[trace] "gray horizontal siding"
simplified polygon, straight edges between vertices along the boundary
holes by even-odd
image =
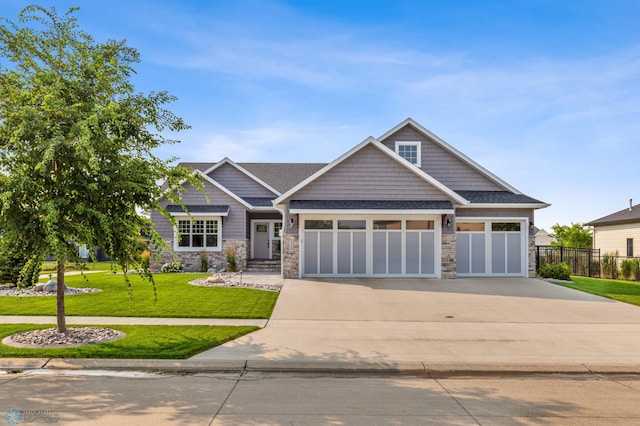
[[[366,146],[293,195],[290,199],[307,200],[374,200],[378,199],[411,200],[448,200],[447,196],[429,184],[402,165],[391,159],[385,154],[373,146]]]
[[[246,238],[245,230],[246,212],[246,208],[233,198],[221,191],[210,183],[205,182],[205,189],[208,201],[204,194],[189,184],[185,184],[185,190],[182,194],[182,199],[185,204],[204,205],[208,204],[217,205],[229,205],[229,210],[228,216],[223,217],[222,239],[242,239]],[[173,240],[174,232],[169,221],[158,212],[154,211],[151,214],[151,219],[156,225],[156,229],[167,243]],[[165,207],[170,203],[165,199],[160,203]]]
[[[504,190],[504,189],[482,174],[444,149],[438,144],[409,125],[407,125],[380,142],[386,146],[395,151],[395,141],[421,141],[421,167],[424,171],[438,180],[448,187],[454,190],[483,190],[487,191]]]
[[[273,193],[248,176],[229,164],[224,164],[208,174],[209,176],[234,193],[241,197],[275,197]]]

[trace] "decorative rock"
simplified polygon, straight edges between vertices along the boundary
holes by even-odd
[[[69,328],[66,333],[60,333],[54,328],[28,331],[9,336],[2,340],[3,344],[16,347],[47,348],[56,347],[69,347],[106,342],[124,337],[124,333],[113,329],[98,327],[84,327],[80,328]]]
[[[210,276],[212,277],[207,277],[205,280],[205,282],[210,283],[224,283],[225,281],[225,279],[219,276]]]
[[[44,292],[51,293],[56,293],[57,291],[57,280],[49,280],[48,282],[44,284],[43,289]]]
[[[215,276],[205,278],[201,278],[188,282],[192,285],[208,287],[238,287],[280,292],[282,287],[282,282],[258,282],[242,280],[240,272],[239,274],[231,273],[222,273]]]
[[[53,296],[58,292],[49,293],[44,291],[44,284],[38,284],[33,287],[19,288],[9,285],[0,285],[0,296],[30,297],[35,296]],[[74,288],[65,286],[65,295],[73,295],[90,293],[102,291],[102,290],[94,288]]]

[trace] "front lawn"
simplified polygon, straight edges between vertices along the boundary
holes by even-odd
[[[122,275],[109,273],[92,273],[85,276],[71,276],[65,277],[65,282],[68,287],[89,287],[102,289],[102,292],[65,296],[65,315],[74,316],[166,317],[223,318],[266,319],[270,317],[279,293],[275,292],[242,288],[201,287],[188,284],[191,280],[207,276],[207,274],[154,274],[157,292],[157,302],[154,302],[153,286],[134,274],[130,274],[132,298],[128,294]],[[1,296],[0,301],[0,314],[5,315],[56,315],[56,296],[20,297]]]
[[[626,281],[622,280],[602,279],[576,276],[572,276],[573,283],[555,283],[560,285],[616,300],[639,306],[640,306],[640,282]]]
[[[0,358],[82,358],[153,359],[186,359],[204,351],[259,329],[259,327],[243,326],[153,326],[113,325],[101,325],[96,327],[106,327],[121,331],[127,335],[123,338],[110,342],[86,345],[70,348],[42,349],[16,348],[0,344]],[[7,336],[26,331],[52,327],[52,325],[10,324],[0,326],[0,340]]]
[[[71,263],[65,265],[65,271],[77,271],[81,269],[87,271],[109,271],[113,269],[119,270],[120,269],[118,265],[112,262],[106,261],[94,262],[90,261],[79,265]],[[57,262],[43,262],[41,268],[40,275],[52,274],[54,278],[57,270]]]

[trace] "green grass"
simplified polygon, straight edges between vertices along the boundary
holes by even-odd
[[[123,338],[110,342],[68,348],[46,349],[16,348],[0,344],[0,358],[87,358],[162,359],[185,359],[204,351],[254,331],[259,327],[243,326],[156,326],[108,325],[99,327],[106,327],[118,330],[127,335]],[[51,325],[15,324],[0,325],[0,339],[13,334],[36,329],[51,328]]]
[[[117,266],[118,265],[108,261],[102,261],[100,262],[88,262],[81,265],[82,267],[81,269],[87,271],[110,271],[114,266],[117,270],[121,269]],[[57,270],[57,266],[56,262],[44,262],[41,267],[41,275],[47,274],[51,274],[55,275]],[[76,271],[80,270],[76,264],[68,264],[64,266],[66,271]]]
[[[68,287],[90,287],[102,289],[102,292],[65,296],[65,312],[67,316],[97,316],[227,318],[266,319],[270,317],[278,296],[277,292],[240,288],[202,287],[187,284],[191,280],[209,275],[206,274],[154,274],[158,300],[154,302],[153,286],[136,275],[130,275],[132,296],[130,299],[122,274],[94,273],[85,275],[87,281],[81,276],[69,276],[64,279]],[[56,315],[56,296],[22,297],[6,297],[0,297],[0,312],[4,315]]]
[[[624,302],[635,305],[640,306],[640,282],[606,279],[591,278],[587,277],[572,276],[573,283],[555,283],[560,285],[593,294]]]

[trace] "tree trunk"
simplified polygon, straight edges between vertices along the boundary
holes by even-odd
[[[65,285],[64,280],[65,264],[64,260],[57,260],[57,290],[56,294],[57,306],[57,328],[60,333],[65,333],[67,330],[66,326],[65,309],[64,299],[65,293]]]

